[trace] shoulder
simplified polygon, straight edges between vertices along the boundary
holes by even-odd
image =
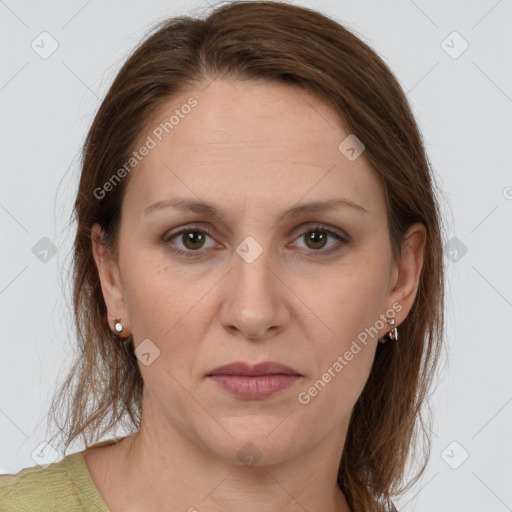
[[[85,465],[82,453],[78,452],[66,456],[59,462],[42,466],[38,465],[22,469],[17,474],[0,475],[0,509],[4,512],[18,512],[30,510],[36,510],[40,512],[64,510],[68,511],[79,510],[83,511],[92,510],[96,511],[107,509],[97,507],[94,501],[96,497],[90,487],[91,482],[83,479],[88,476],[84,472]]]

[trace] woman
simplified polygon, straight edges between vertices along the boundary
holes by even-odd
[[[74,305],[81,355],[52,407],[55,419],[67,393],[71,398],[66,424],[60,426],[65,448],[81,437],[88,448],[45,467],[33,467],[0,478],[0,505],[7,509],[137,511],[148,510],[253,511],[393,511],[391,497],[408,488],[422,472],[403,486],[404,470],[422,422],[421,412],[441,348],[443,316],[443,279],[440,222],[430,168],[416,123],[404,94],[392,73],[372,49],[336,22],[312,10],[276,2],[235,2],[217,8],[205,19],[179,18],[166,21],[132,54],[115,79],[94,120],[84,146],[81,179],[75,205],[77,231],[74,249]],[[128,419],[131,434],[98,443],[99,438]]]

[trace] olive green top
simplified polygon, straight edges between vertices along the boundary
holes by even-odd
[[[41,466],[37,465],[23,469],[16,474],[0,475],[0,511],[5,512],[62,512],[110,512],[98,491],[86,464],[82,452],[77,452],[66,456],[59,462]]]

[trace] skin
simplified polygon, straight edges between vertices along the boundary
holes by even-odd
[[[193,96],[199,103],[133,170],[123,202],[118,261],[105,252],[100,244],[101,228],[93,226],[93,252],[110,318],[122,318],[123,335],[132,334],[136,346],[148,337],[161,353],[148,367],[138,362],[145,383],[141,432],[112,445],[88,449],[83,456],[104,500],[112,512],[144,510],[173,511],[350,511],[343,494],[335,482],[352,409],[367,380],[379,340],[392,328],[385,324],[306,406],[298,401],[298,394],[312,386],[359,336],[397,303],[396,326],[403,322],[415,300],[423,257],[425,227],[416,223],[406,233],[400,265],[392,260],[383,187],[363,154],[350,162],[337,148],[349,134],[329,106],[315,96],[284,84],[229,81],[219,78],[168,100],[155,119],[157,125]],[[231,395],[204,376],[215,367],[235,361],[254,363],[271,360],[290,366],[303,375],[294,385],[265,399],[243,399]],[[145,215],[144,209],[155,202],[180,196],[215,204],[223,210],[223,218],[168,208]],[[345,198],[363,207],[367,212],[348,206],[282,219],[281,213],[300,203]],[[249,235],[261,246],[262,254],[249,264],[235,250]],[[323,245],[310,235],[316,223],[351,237],[347,244],[328,236]],[[210,231],[203,241],[189,243],[180,235],[162,241],[165,235],[184,227]],[[261,459],[251,468],[237,455],[249,441],[256,447]],[[171,251],[172,246],[195,253],[194,257],[179,256]],[[155,123],[139,137],[144,142]]]

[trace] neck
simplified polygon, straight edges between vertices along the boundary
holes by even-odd
[[[118,488],[126,498],[125,510],[182,510],[190,512],[205,510],[212,512],[248,511],[253,512],[303,512],[307,510],[321,510],[325,512],[350,512],[347,502],[336,481],[338,465],[341,457],[341,450],[333,454],[333,446],[342,447],[344,439],[330,435],[312,449],[292,459],[273,464],[259,465],[235,464],[220,458],[205,447],[200,446],[169,427],[163,428],[151,422],[143,423],[140,432],[121,441],[123,447],[117,467],[121,470]]]

